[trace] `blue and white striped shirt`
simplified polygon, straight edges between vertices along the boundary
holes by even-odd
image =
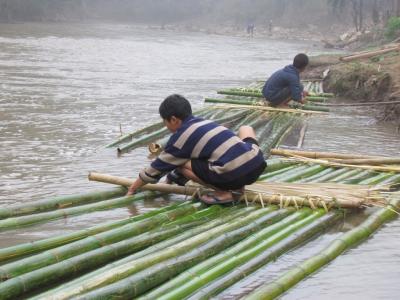
[[[251,170],[259,166],[264,160],[263,156],[257,145],[246,143],[241,140],[235,133],[223,126],[211,121],[196,117],[190,116],[182,122],[181,126],[170,138],[164,150],[157,159],[153,161],[149,167],[141,171],[139,175],[144,182],[151,183],[157,182],[162,176],[187,162],[192,159],[198,159],[208,161],[210,172],[220,181],[231,181],[246,174]]]

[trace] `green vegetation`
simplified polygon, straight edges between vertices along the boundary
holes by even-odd
[[[396,38],[400,36],[400,17],[391,17],[388,22],[386,27],[385,36],[389,39],[391,40]]]

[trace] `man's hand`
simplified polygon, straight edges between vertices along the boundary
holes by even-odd
[[[145,183],[141,178],[137,178],[135,182],[130,186],[126,195],[126,196],[130,196],[136,193],[137,189],[138,189],[144,185],[145,185]]]

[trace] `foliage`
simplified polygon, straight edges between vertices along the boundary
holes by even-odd
[[[385,36],[389,39],[393,39],[399,36],[400,36],[400,17],[391,17],[388,22],[386,27]]]

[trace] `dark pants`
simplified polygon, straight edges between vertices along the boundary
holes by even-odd
[[[269,102],[271,106],[277,106],[282,104],[288,101],[291,97],[291,91],[289,87],[285,87],[277,92],[271,96],[265,99]]]

